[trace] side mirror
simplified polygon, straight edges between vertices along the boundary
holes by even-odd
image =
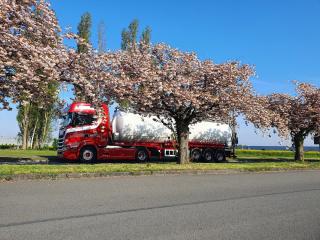
[[[315,145],[320,144],[320,134],[319,136],[315,136],[314,139],[314,143]]]

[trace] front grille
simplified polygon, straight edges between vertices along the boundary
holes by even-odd
[[[63,137],[59,137],[58,142],[58,149],[57,147],[58,151],[62,151],[64,148],[64,138]]]
[[[64,143],[65,129],[63,128],[59,130],[58,146],[57,148],[58,152],[64,151],[63,150],[65,146]]]

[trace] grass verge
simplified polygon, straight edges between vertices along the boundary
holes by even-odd
[[[30,178],[56,178],[57,176],[65,174],[66,178],[70,174],[83,174],[87,176],[91,174],[98,174],[98,176],[102,176],[113,175],[110,173],[129,173],[133,175],[150,174],[162,172],[167,173],[173,172],[173,173],[198,171],[197,172],[205,171],[226,170],[235,170],[241,172],[264,171],[287,170],[316,169],[320,169],[320,161],[308,162],[303,163],[293,162],[286,162],[242,163],[193,163],[186,165],[179,165],[175,163],[157,163],[135,164],[114,163],[114,164],[107,163],[91,165],[72,164],[60,165],[20,165],[6,164],[0,165],[0,179],[10,180],[20,176],[30,176]]]
[[[242,158],[284,158],[293,159],[294,157],[294,152],[290,151],[278,150],[245,150],[237,149],[236,152],[237,157]],[[307,151],[309,152],[305,152],[305,159],[316,159],[320,160],[320,152],[318,151]]]
[[[287,151],[251,150],[237,150],[237,154],[238,158],[236,162],[224,163],[193,163],[186,165],[179,165],[173,162],[165,163],[161,162],[157,163],[136,164],[132,163],[103,163],[91,165],[77,164],[59,164],[55,161],[56,151],[20,150],[0,150],[0,159],[4,163],[11,163],[9,164],[0,164],[0,180],[6,179],[7,180],[13,179],[44,178],[52,178],[73,176],[77,177],[82,176],[104,176],[123,173],[135,175],[159,173],[166,173],[193,172],[197,173],[203,171],[215,171],[219,170],[244,172],[257,171],[295,170],[306,169],[320,169],[320,152],[306,152],[306,161],[303,163],[293,161],[293,152]],[[32,163],[37,160],[48,160],[48,164],[19,164],[21,160],[27,160]]]
[[[57,156],[57,152],[56,151],[48,150],[0,150],[0,160],[14,161],[21,160],[47,160],[50,158],[54,158]]]

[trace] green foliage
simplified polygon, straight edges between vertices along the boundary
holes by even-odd
[[[129,25],[128,27],[130,35],[130,42],[134,45],[136,43],[137,39],[139,25],[139,21],[136,19],[134,19]]]
[[[53,140],[52,146],[52,150],[55,150],[56,151],[58,147],[58,140],[59,139],[55,138]]]
[[[139,29],[139,21],[136,19],[134,19],[129,25],[127,29],[123,29],[122,33],[121,34],[121,49],[124,50],[130,50],[131,45],[132,46],[135,46],[137,42]],[[151,29],[148,25],[142,32],[141,36],[140,37],[140,41],[144,43],[149,45],[151,41]]]
[[[78,29],[78,33],[77,34],[87,43],[91,42],[90,41],[91,31],[92,20],[91,19],[91,14],[88,12],[87,12],[83,14],[77,28]],[[77,50],[79,53],[88,51],[87,50],[87,46],[83,44],[78,44],[77,49]]]
[[[13,144],[0,144],[0,149],[16,149],[17,147],[17,145]]]
[[[59,86],[57,82],[50,82],[46,88],[43,88],[49,100],[45,107],[41,102],[29,102],[28,104],[22,105],[21,104],[17,107],[18,109],[17,120],[20,131],[18,135],[22,142],[23,148],[36,148],[40,149],[51,140],[52,123],[57,116],[58,108],[59,108],[57,103],[58,101],[57,91]]]
[[[151,31],[152,31],[150,27],[148,25],[143,31],[141,35],[141,42],[142,42],[147,45],[150,45],[151,39]]]
[[[128,47],[130,43],[130,33],[125,29],[123,29],[121,35],[121,40],[122,38],[121,45],[121,49],[123,50],[127,50]]]

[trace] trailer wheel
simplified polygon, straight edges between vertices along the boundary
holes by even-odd
[[[200,161],[201,157],[201,151],[198,149],[192,149],[191,152],[190,156],[192,161]]]
[[[210,149],[206,149],[204,152],[203,156],[205,161],[210,162],[212,162],[214,159],[214,154],[212,150]]]
[[[226,161],[226,156],[224,151],[217,151],[215,155],[215,161],[218,162],[222,162]]]
[[[144,162],[148,160],[148,152],[143,148],[139,148],[138,150],[137,148],[136,156],[136,160],[140,162]]]
[[[87,164],[92,163],[94,163],[96,161],[97,153],[96,155],[96,150],[92,147],[85,147],[81,149],[80,156],[80,162],[83,163]]]

